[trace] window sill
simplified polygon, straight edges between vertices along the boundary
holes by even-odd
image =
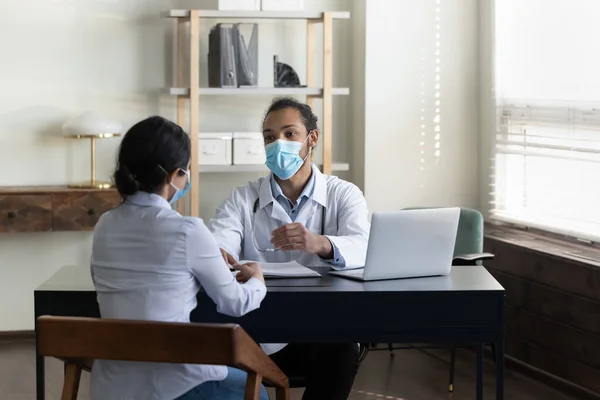
[[[567,260],[589,267],[600,268],[600,247],[596,244],[583,244],[571,239],[556,236],[552,234],[505,225],[498,225],[486,223],[485,228],[485,238],[502,242],[527,249],[527,250]]]

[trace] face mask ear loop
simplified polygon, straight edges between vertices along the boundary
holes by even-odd
[[[165,174],[165,176],[167,176],[170,174],[159,164],[157,164],[158,168],[160,168]],[[172,181],[167,182],[172,186],[179,190],[179,189],[175,187],[172,183]]]
[[[312,149],[309,144],[307,154],[305,158],[303,159],[303,163],[311,156],[313,147]],[[307,139],[305,141],[308,145],[308,140],[313,131],[310,131],[308,134]]]

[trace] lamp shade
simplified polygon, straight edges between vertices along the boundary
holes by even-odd
[[[123,127],[121,123],[91,111],[87,111],[64,123],[62,127],[63,134],[66,136],[85,136],[106,137],[117,136],[121,134]]]

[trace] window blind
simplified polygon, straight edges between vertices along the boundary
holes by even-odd
[[[600,15],[600,0],[495,0],[495,73],[496,129],[493,133],[493,169],[491,175],[492,219],[537,228],[588,240],[600,242],[600,44],[600,25],[597,20]]]

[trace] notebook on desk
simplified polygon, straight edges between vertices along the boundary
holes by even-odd
[[[311,277],[318,278],[322,276],[319,273],[304,266],[295,261],[288,261],[290,262],[278,263],[271,263],[259,262],[265,279],[272,278],[306,278]],[[248,263],[254,261],[245,260],[241,260],[240,264]]]

